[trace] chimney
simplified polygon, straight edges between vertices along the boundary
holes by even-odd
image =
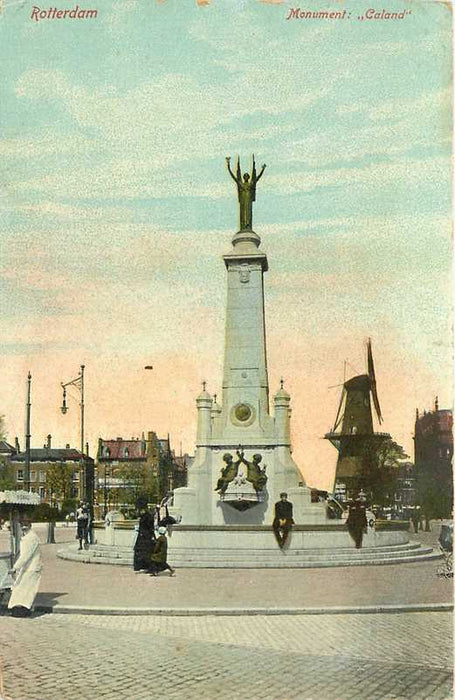
[[[20,451],[20,446],[19,442],[18,437],[15,437],[15,448],[17,453],[21,452]]]
[[[65,447],[66,449],[70,449],[70,444],[66,444]]]
[[[46,445],[48,449],[51,449],[51,441],[52,437],[51,434],[48,434],[47,437],[47,445]]]

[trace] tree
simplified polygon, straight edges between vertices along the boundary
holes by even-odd
[[[452,479],[435,467],[436,465],[423,465],[417,472],[417,486],[419,498],[424,516],[429,519],[434,518],[447,518],[451,517],[453,506],[453,486]]]
[[[5,426],[5,420],[4,415],[0,415],[0,440],[6,440],[7,436],[7,434]]]
[[[123,464],[115,470],[115,477],[121,481],[112,496],[115,501],[126,504],[135,505],[139,497],[143,498],[147,497],[150,501],[158,497],[158,487],[157,478],[144,465],[132,464]]]
[[[52,492],[59,501],[65,501],[72,498],[73,478],[73,467],[70,465],[63,462],[51,464],[51,466],[46,469],[46,484],[49,492]]]
[[[403,448],[390,438],[379,440],[374,437],[364,439],[360,451],[360,457],[362,464],[362,477],[359,477],[359,484],[369,495],[371,502],[377,505],[387,506],[393,503],[400,462],[408,457]]]
[[[14,470],[8,458],[4,456],[0,456],[0,491],[7,490],[12,490],[16,487],[15,480],[15,475]],[[0,440],[6,440],[7,435],[4,415],[0,415]]]
[[[15,480],[15,475],[14,470],[9,460],[5,457],[0,457],[0,491],[7,490],[12,490],[16,487]]]

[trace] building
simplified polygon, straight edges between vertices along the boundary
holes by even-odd
[[[453,450],[453,415],[450,409],[439,409],[438,398],[436,397],[433,411],[416,412],[414,443],[415,451],[415,468],[417,481],[418,495],[424,513],[431,517],[451,517],[453,505],[453,470],[452,466]]]
[[[42,448],[30,448],[30,492],[39,494],[42,501],[61,508],[64,501],[81,498],[84,491],[85,497],[89,497],[90,487],[93,483],[94,463],[93,459],[67,444],[65,448],[51,448],[51,435],[48,435],[46,443]],[[25,489],[26,479],[26,462],[27,454],[18,450],[8,458],[13,471],[16,490]],[[86,489],[83,488],[84,469],[86,481]],[[83,458],[85,464],[81,464]],[[17,449],[20,444],[16,443]]]
[[[155,432],[149,431],[146,439],[144,432],[141,438],[124,439],[120,437],[106,440],[99,438],[97,456],[97,502],[103,514],[112,508],[133,507],[139,495],[146,495],[152,501],[157,503],[177,486],[186,485],[187,461],[188,456],[176,457],[170,445],[170,438],[158,438]]]
[[[4,458],[9,459],[15,454],[20,451],[19,446],[18,440],[16,437],[16,446],[14,447],[5,440],[0,440],[0,458]]]
[[[417,484],[416,474],[414,465],[410,462],[403,462],[398,468],[395,489],[394,493],[393,508],[396,512],[401,513],[405,516],[409,515],[410,513],[418,503]]]

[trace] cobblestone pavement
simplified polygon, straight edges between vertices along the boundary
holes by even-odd
[[[452,616],[444,611],[372,615],[335,615],[227,617],[167,617],[75,615],[45,615],[26,620],[0,617],[1,645],[0,654],[4,658],[6,692],[15,700],[153,700],[368,700],[444,700],[451,698]]]

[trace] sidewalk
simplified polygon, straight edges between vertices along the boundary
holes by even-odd
[[[373,612],[401,610],[429,610],[448,609],[453,601],[453,581],[435,576],[441,561],[382,566],[286,570],[272,569],[180,569],[172,579],[166,572],[155,578],[145,574],[136,574],[128,567],[82,564],[57,558],[57,551],[64,542],[74,543],[74,528],[56,528],[56,545],[44,544],[46,537],[45,526],[35,525],[36,531],[42,541],[43,573],[36,604],[38,608],[60,612],[104,612],[112,614],[165,614],[292,614],[308,612]],[[437,524],[432,533],[420,533],[416,539],[434,545],[440,531]]]

